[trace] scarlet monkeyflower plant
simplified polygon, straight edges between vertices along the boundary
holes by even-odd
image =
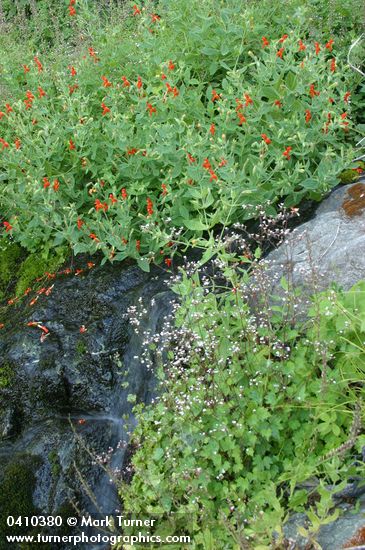
[[[24,58],[20,67],[11,67],[12,77],[19,81],[19,92],[2,106],[0,125],[0,178],[5,188],[0,198],[0,208],[6,223],[4,232],[32,252],[50,242],[55,246],[69,244],[74,253],[102,251],[106,260],[135,259],[147,271],[151,262],[159,263],[170,258],[178,245],[188,245],[219,224],[227,225],[253,217],[256,205],[269,202],[272,212],[279,199],[292,207],[305,197],[317,199],[337,183],[337,174],[350,155],[349,146],[343,146],[351,127],[351,106],[345,99],[349,93],[346,70],[336,56],[336,42],[328,36],[321,45],[294,32],[260,36],[261,27],[248,20],[230,36],[235,56],[230,55],[225,41],[218,52],[223,61],[219,69],[216,51],[207,46],[201,51],[206,58],[213,57],[206,74],[191,49],[196,29],[192,27],[186,48],[162,58],[154,53],[167,30],[186,25],[190,10],[182,9],[178,20],[174,11],[161,2],[161,14],[155,14],[151,5],[133,7],[130,12],[129,32],[137,46],[139,59],[131,58],[131,44],[114,35],[107,44],[88,44],[79,59],[55,72],[40,55]],[[212,23],[217,36],[224,37],[228,12],[215,4],[209,13],[194,1],[197,19],[206,18],[206,44]],[[73,21],[82,17],[83,9],[81,4],[72,15]]]

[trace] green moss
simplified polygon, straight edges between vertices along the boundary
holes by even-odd
[[[48,459],[50,463],[51,467],[51,470],[53,477],[58,478],[61,472],[61,467],[60,465],[58,453],[55,451],[51,451],[48,455]]]
[[[37,510],[33,503],[32,497],[36,481],[35,473],[41,462],[39,458],[24,454],[19,456],[4,469],[1,476],[0,489],[0,508],[1,512],[0,521],[0,550],[8,550],[9,546],[5,539],[5,535],[20,534],[26,534],[27,529],[23,526],[15,526],[11,527],[7,526],[6,520],[8,516],[25,516],[29,517],[37,513]]]
[[[0,366],[0,389],[10,386],[14,377],[14,370],[11,364],[7,362]]]
[[[50,272],[51,273],[58,269],[64,262],[68,253],[68,247],[58,247],[44,255],[37,253],[33,253],[28,255],[19,268],[18,277],[15,294],[18,296],[23,294],[26,289],[32,284],[35,279],[41,276],[46,272]]]
[[[359,178],[359,173],[354,169],[346,169],[341,172],[339,176],[340,180],[341,183],[346,184],[352,183],[358,180]],[[357,168],[359,168],[363,170],[365,170],[365,163],[361,161],[357,163]]]
[[[14,295],[19,296],[23,295],[25,290],[32,285],[37,278],[43,276],[45,272],[54,272],[64,263],[69,253],[69,249],[65,246],[59,247],[39,253],[28,254],[20,245],[13,243],[4,241],[0,241],[0,301]]]
[[[16,276],[17,268],[19,261],[23,253],[22,248],[18,244],[0,241],[0,300],[4,298],[6,293],[7,288],[11,282]]]
[[[84,355],[87,351],[87,347],[84,341],[85,340],[79,339],[76,344],[76,348],[75,348],[77,356],[78,355]]]

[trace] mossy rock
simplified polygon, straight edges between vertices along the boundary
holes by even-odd
[[[361,161],[356,165],[356,168],[351,169],[347,169],[342,171],[339,176],[341,184],[347,184],[355,182],[359,179],[360,175],[358,171],[355,169],[359,168],[364,171],[365,171],[365,162]]]
[[[8,298],[10,294],[18,296],[22,296],[27,288],[31,286],[37,278],[43,276],[45,272],[55,272],[65,261],[69,253],[69,249],[64,246],[41,252],[29,254],[19,245],[15,243],[2,240],[0,243],[0,300]]]
[[[29,528],[17,525],[12,527],[7,526],[7,517],[12,516],[16,517],[21,516],[31,516],[37,514],[37,510],[33,502],[33,493],[36,482],[36,472],[41,464],[41,459],[30,455],[19,455],[16,459],[6,466],[1,475],[0,488],[0,508],[1,512],[0,521],[0,550],[8,550],[9,546],[5,539],[5,535],[21,534],[25,534]]]
[[[0,365],[0,390],[9,387],[14,379],[14,367],[8,362],[3,363],[5,364]]]

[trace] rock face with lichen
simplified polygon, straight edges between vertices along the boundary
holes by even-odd
[[[263,263],[269,293],[283,298],[284,291],[280,282],[282,276],[286,278],[288,285],[288,292],[292,292],[294,288],[299,288],[303,291],[302,298],[298,302],[298,307],[300,311],[304,312],[308,297],[316,292],[326,290],[334,283],[346,291],[360,280],[365,278],[365,182],[361,181],[354,184],[337,188],[321,203],[312,219],[298,227],[288,234],[284,242],[275,250],[268,254]]]

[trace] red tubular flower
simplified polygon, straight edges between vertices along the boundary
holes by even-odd
[[[112,85],[112,84],[108,79],[107,77],[103,76],[101,78],[103,81],[103,87],[111,87]]]
[[[0,120],[5,116],[7,115],[5,113],[0,111]]]
[[[154,212],[153,207],[153,203],[151,199],[149,198],[147,198],[147,212],[148,216],[154,215],[153,214]]]
[[[237,112],[243,109],[244,105],[243,104],[240,100],[236,98],[236,105],[237,103],[236,110]]]
[[[342,120],[346,119],[347,117],[347,112],[345,112],[340,115]]]
[[[75,150],[76,148],[76,147],[72,139],[70,139],[69,142],[69,150]]]
[[[310,85],[309,93],[312,98],[316,97],[314,96],[319,96],[320,94],[320,92],[315,90],[315,85],[313,84]]]
[[[305,45],[302,41],[303,40],[299,40],[299,51],[304,51],[306,50],[306,46]]]
[[[77,73],[76,69],[72,66],[70,68],[71,76],[73,77],[77,75]]]
[[[102,209],[105,213],[108,210],[108,206],[106,202],[102,203],[99,199],[96,199],[95,202],[95,210],[98,211]]]
[[[227,160],[226,159],[222,159],[218,165],[220,167],[222,167],[226,165],[227,164]]]
[[[169,83],[167,81],[166,85],[168,93],[170,93],[174,90],[173,89]]]
[[[277,51],[276,56],[282,59],[283,57],[284,49],[283,47],[281,48]]]
[[[251,104],[253,104],[253,100],[252,99],[249,95],[250,94],[245,93],[244,95],[245,99],[245,105],[246,107],[250,105]]]
[[[332,73],[333,71],[333,74],[336,70],[336,59],[334,58],[332,58],[331,63],[330,69]]]
[[[166,266],[169,268],[171,267],[172,261],[170,258],[166,258],[165,261]]]
[[[138,149],[134,148],[127,150],[127,155],[133,156],[134,155],[138,152]]]
[[[85,325],[81,325],[79,329],[79,331],[81,334],[87,332],[87,327],[86,329]],[[80,421],[79,422],[80,424]]]
[[[40,98],[44,97],[46,94],[46,92],[40,87],[38,87],[39,97]]]
[[[268,136],[264,133],[262,133],[261,136],[263,140],[266,144],[270,144],[272,142],[270,138],[268,138]]]
[[[151,22],[154,23],[156,23],[159,19],[160,21],[160,16],[156,14],[150,14],[151,18]]]
[[[329,102],[332,104],[334,104],[335,101],[334,100],[331,96],[329,99]]]
[[[166,80],[167,78],[165,74],[163,73],[162,72],[161,77],[162,80]]]
[[[141,89],[143,85],[142,80],[140,76],[138,76],[137,81],[137,88],[140,89]]]
[[[89,237],[96,242],[100,242],[96,235],[97,234],[91,233],[90,232]]]
[[[179,91],[175,86],[172,90],[173,96],[176,97],[179,95]]]
[[[196,162],[196,159],[189,153],[187,153],[187,156],[190,163],[192,163]]]
[[[212,168],[208,158],[205,158],[205,159],[202,166],[206,169],[208,170]]]
[[[15,144],[16,149],[18,150],[21,146],[21,142],[19,138],[16,138],[14,142]]]
[[[279,39],[279,43],[283,43],[288,37],[288,36],[289,35],[285,34]]]
[[[10,232],[13,228],[13,227],[9,222],[5,221],[4,220],[3,224],[5,228],[6,233],[7,232]]]
[[[262,47],[267,47],[269,46],[269,42],[265,36],[263,36],[261,40],[262,40]]]
[[[162,190],[162,196],[166,196],[167,194],[167,189],[166,184],[162,184],[161,186]]]
[[[58,179],[55,179],[53,185],[53,190],[57,192],[59,189],[60,183]]]
[[[215,132],[215,125],[213,122],[210,127],[210,130],[209,131],[212,136],[214,136]]]
[[[136,4],[134,5],[133,6],[133,16],[139,15],[141,14],[141,10],[138,8]]]
[[[246,118],[242,113],[238,112],[237,113],[238,117],[240,122],[239,123],[240,127],[243,123],[247,122],[247,119]]]
[[[126,200],[128,196],[127,193],[126,189],[124,188],[123,187],[121,191],[122,197],[123,198],[121,199]]]
[[[114,204],[118,202],[118,200],[111,192],[109,195],[109,199],[110,199],[112,204]]]
[[[50,182],[48,178],[46,177],[44,177],[43,180],[43,188],[45,189],[49,187],[50,186]]]
[[[152,106],[152,104],[148,102],[147,101],[147,105],[146,107],[149,112],[149,115],[152,116],[152,114],[156,112],[156,108]]]
[[[25,74],[30,71],[30,70],[29,66],[25,65],[23,65],[24,72]]]
[[[139,253],[140,250],[141,242],[140,240],[136,240],[136,249]]]
[[[9,103],[5,103],[7,104],[5,106],[8,114],[11,112],[13,112],[13,110]]]
[[[82,219],[78,218],[77,221],[77,228],[80,230],[84,224],[84,221]]]
[[[315,52],[317,56],[321,50],[320,44],[317,42],[315,42]]]
[[[344,96],[344,99],[345,103],[348,103],[349,97],[350,99],[351,94],[350,92],[346,92]]]
[[[290,152],[292,149],[292,147],[290,146],[288,146],[283,153],[283,156],[288,160],[290,160],[291,156],[290,158]]]
[[[170,60],[169,59],[168,70],[170,70],[170,71],[175,69],[175,67],[174,63]]]
[[[34,100],[35,98],[35,97],[32,93],[32,92],[28,90],[26,93],[26,96],[28,100]]]
[[[102,115],[104,116],[111,111],[110,110],[107,106],[106,106],[104,102],[101,103],[102,110],[103,108]]]
[[[34,62],[35,62],[38,68],[38,71],[39,73],[43,71],[43,67],[42,64],[38,58],[38,57],[35,56],[34,58]]]
[[[213,169],[211,169],[209,170],[210,176],[210,181],[217,180],[218,178],[216,174]]]
[[[305,112],[305,120],[307,124],[311,119],[312,118],[311,111],[308,109],[306,109]]]
[[[71,96],[74,92],[79,86],[76,84],[72,86],[69,86],[69,93]]]
[[[0,142],[2,145],[2,150],[4,150],[4,149],[9,147],[9,143],[7,142],[2,138],[0,138]]]
[[[217,94],[215,90],[213,88],[212,93],[212,102],[214,102],[220,99],[220,94]]]
[[[332,47],[334,43],[334,41],[335,40],[331,39],[326,43],[325,48],[327,49],[331,52],[332,51]]]
[[[126,88],[130,87],[130,83],[126,77],[124,76],[121,77],[123,82],[123,87],[128,87]]]
[[[74,16],[76,15],[76,11],[74,7],[71,4],[68,8],[69,10],[69,14],[70,16]]]

